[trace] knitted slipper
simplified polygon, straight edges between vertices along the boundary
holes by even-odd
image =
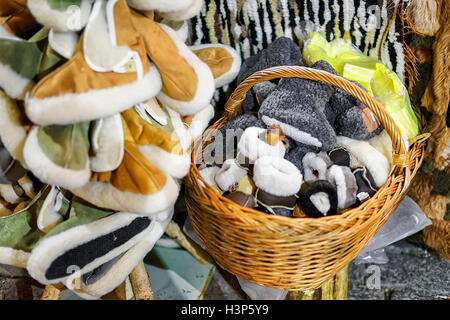
[[[124,154],[124,137],[122,119],[120,113],[106,118],[96,120],[92,127],[90,140],[91,144],[90,154],[90,167],[93,172],[107,172],[116,170],[122,162]]]
[[[387,180],[389,175],[390,167],[389,163],[386,157],[365,141],[354,140],[343,136],[337,136],[337,144],[349,151],[353,157],[357,159],[362,165],[366,167],[371,174],[374,180],[376,187],[381,187]]]
[[[271,156],[264,156],[259,158],[255,163],[253,173],[254,182],[257,188],[255,196],[259,205],[263,207],[272,209],[275,214],[291,216],[298,199],[297,195],[300,190],[303,180],[301,172],[290,162],[282,158]]]
[[[174,204],[178,196],[179,191],[179,187],[175,181],[171,176],[165,174],[147,159],[139,150],[132,133],[124,119],[123,123],[125,144],[125,150],[123,160],[119,167],[114,171],[93,174],[90,181],[82,187],[71,190],[74,194],[98,207],[127,212],[150,215],[156,215],[160,212],[166,210]]]
[[[91,175],[89,156],[89,138],[88,138],[90,123],[85,122],[71,125],[59,126],[33,127],[28,134],[23,150],[23,155],[24,161],[28,169],[42,182],[48,184],[62,187],[66,189],[77,188],[82,186],[88,182]]]
[[[43,55],[41,50],[36,42],[26,41],[13,35],[7,31],[4,27],[0,25],[0,50],[2,53],[0,57],[0,86],[8,96],[14,99],[21,98],[27,90],[32,84],[32,80],[39,72],[41,61]]]
[[[349,167],[340,166],[336,165],[332,165],[327,172],[327,180],[336,186],[337,190],[338,206],[339,209],[345,209],[350,207],[356,203],[358,187],[356,179],[354,175]]]
[[[279,125],[283,131],[285,135],[300,143],[320,148],[325,151],[332,149],[336,143],[336,135],[334,130],[328,122],[326,117],[323,111],[327,101],[325,97],[315,94],[326,90],[320,90],[321,86],[317,85],[311,85],[312,81],[294,78],[282,78],[278,85],[263,102],[259,110],[260,119],[268,126],[275,125]]]
[[[148,55],[158,69],[162,79],[162,89],[157,96],[159,101],[166,107],[173,109],[183,115],[195,114],[203,108],[208,105],[214,93],[215,89],[213,74],[207,64],[202,61],[178,37],[175,31],[166,25],[160,24],[137,12],[132,11],[132,15],[133,23],[140,34],[143,38]]]
[[[145,231],[145,237],[139,242],[125,252],[91,271],[82,275],[79,289],[74,284],[74,279],[70,279],[66,280],[66,286],[79,296],[90,299],[97,299],[110,292],[121,284],[133,270],[144,258],[151,250],[164,233],[173,217],[173,207],[168,214],[166,219],[160,221],[156,219],[151,222],[153,226]]]
[[[111,0],[106,5],[106,18],[109,28],[107,33],[100,33],[98,37],[87,27],[72,58],[68,62],[48,75],[35,86],[26,100],[26,111],[29,118],[35,123],[43,125],[54,124],[66,124],[103,118],[117,113],[127,109],[138,103],[154,97],[161,88],[161,79],[158,71],[148,60],[142,37],[137,32],[133,25],[130,11],[125,0]],[[103,45],[93,54],[86,52],[85,46],[92,48],[98,42]],[[114,55],[109,56],[109,51],[111,47],[116,49]],[[100,14],[103,8],[98,8]],[[71,112],[66,112],[68,106]],[[96,3],[102,4],[103,0]]]
[[[91,5],[92,1],[88,0],[74,0],[66,1],[44,0],[33,0],[31,1],[27,1],[27,6],[34,17],[38,22],[46,27],[60,32],[73,31],[80,31],[86,24],[91,12]]]
[[[315,218],[333,215],[337,214],[338,202],[337,190],[335,186],[326,180],[318,180],[308,185],[308,186],[305,190],[300,193],[298,203],[301,208],[306,214],[307,216]]]
[[[183,178],[189,170],[190,166],[190,154],[183,149],[180,141],[174,131],[174,126],[168,112],[160,107],[156,99],[148,101],[122,113],[122,117],[127,124],[140,152],[151,162],[163,172],[175,178]]]

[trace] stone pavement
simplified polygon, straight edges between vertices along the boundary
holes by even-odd
[[[405,241],[400,241],[385,248],[389,263],[381,265],[365,264],[357,265],[352,262],[349,269],[348,300],[438,300],[450,297],[450,262],[419,246]],[[26,277],[24,273],[20,270],[12,268],[5,269],[0,267],[0,289],[0,300],[20,300],[39,299],[43,291],[43,286],[36,282]],[[208,300],[248,299],[246,295],[240,288],[235,277],[223,271],[218,269],[215,274],[208,289],[203,297]]]

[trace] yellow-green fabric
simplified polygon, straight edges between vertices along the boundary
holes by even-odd
[[[5,39],[0,39],[0,63],[8,66],[23,77],[27,79],[32,79],[39,73],[40,65],[42,57],[42,53],[37,43],[17,40]]]
[[[342,76],[350,80],[356,81],[366,88],[368,92],[380,102],[391,116],[401,131],[402,135],[410,139],[416,137],[419,133],[418,121],[412,108],[407,90],[397,75],[380,62],[372,58],[366,56],[350,43],[342,39],[336,39],[329,42],[319,33],[314,32],[309,35],[309,39],[305,44],[304,53],[304,57],[307,63],[311,65],[319,60],[324,60],[331,64],[336,71]]]

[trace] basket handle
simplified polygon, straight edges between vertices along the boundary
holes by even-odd
[[[347,92],[360,101],[370,109],[385,128],[392,140],[393,146],[393,163],[398,167],[407,167],[406,147],[399,129],[382,105],[373,97],[364,90],[350,81],[340,76],[332,74],[328,72],[307,67],[295,66],[280,66],[266,69],[256,72],[240,83],[228,100],[225,106],[225,116],[229,121],[242,113],[242,104],[248,91],[255,85],[262,82],[278,78],[289,78],[294,77],[324,82],[335,86]]]

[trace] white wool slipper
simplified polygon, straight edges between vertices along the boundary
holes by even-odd
[[[264,139],[267,130],[263,128],[253,127],[248,127],[243,133],[238,143],[238,151],[240,155],[248,159],[250,163],[254,163],[259,158],[265,156],[272,156],[282,158],[284,157],[286,150],[285,145],[280,141],[274,146],[267,143]]]
[[[213,75],[208,65],[202,61],[185,45],[183,41],[179,39],[175,31],[169,27],[163,24],[159,24],[164,31],[172,38],[179,51],[179,55],[184,58],[195,71],[198,80],[197,87],[194,97],[189,101],[181,101],[171,98],[162,91],[157,96],[158,100],[166,107],[168,107],[178,112],[182,115],[192,115],[198,112],[207,106],[213,97],[215,90],[215,84]]]
[[[97,172],[107,172],[116,170],[122,162],[124,154],[124,135],[122,119],[120,113],[106,118],[97,120],[94,125],[91,136],[91,149],[94,155],[90,157],[90,166],[92,171]]]
[[[304,178],[305,182],[309,183],[313,182],[317,180],[326,180],[327,176],[327,169],[333,164],[331,160],[328,155],[324,152],[316,153],[310,152],[305,154],[302,160],[303,167],[304,173]]]
[[[367,142],[351,139],[347,137],[341,136],[337,136],[337,144],[345,148],[358,160],[367,168],[372,175],[375,183],[378,188],[382,186],[387,180],[389,175],[390,167],[388,160],[385,156]]]
[[[41,24],[49,28],[60,32],[75,31],[81,30],[86,24],[89,18],[91,12],[92,0],[81,0],[81,6],[71,6],[64,10],[55,9],[50,6],[47,0],[32,0],[27,2],[28,8],[36,20]]]
[[[32,277],[43,284],[52,284],[62,282],[79,274],[81,275],[91,271],[122,254],[143,240],[155,226],[155,221],[147,217],[134,214],[120,212],[84,225],[78,226],[41,240],[33,249],[27,263],[27,269]]]
[[[200,174],[207,184],[215,189],[221,193],[222,193],[215,180],[215,177],[217,173],[220,169],[221,168],[217,166],[213,166],[211,167],[207,167],[200,170],[199,171]],[[206,187],[203,182],[199,178],[199,182],[202,187]]]
[[[301,187],[303,181],[303,177],[300,171],[294,164],[287,160],[279,157],[269,156],[265,156],[260,158],[255,162],[253,174],[254,182],[257,187],[270,194],[282,197],[285,197],[297,194]]]
[[[247,175],[247,170],[240,167],[236,164],[235,159],[227,159],[223,164],[220,170],[216,173],[215,178],[217,185],[223,192],[228,191],[230,187],[237,183],[244,177]]]

